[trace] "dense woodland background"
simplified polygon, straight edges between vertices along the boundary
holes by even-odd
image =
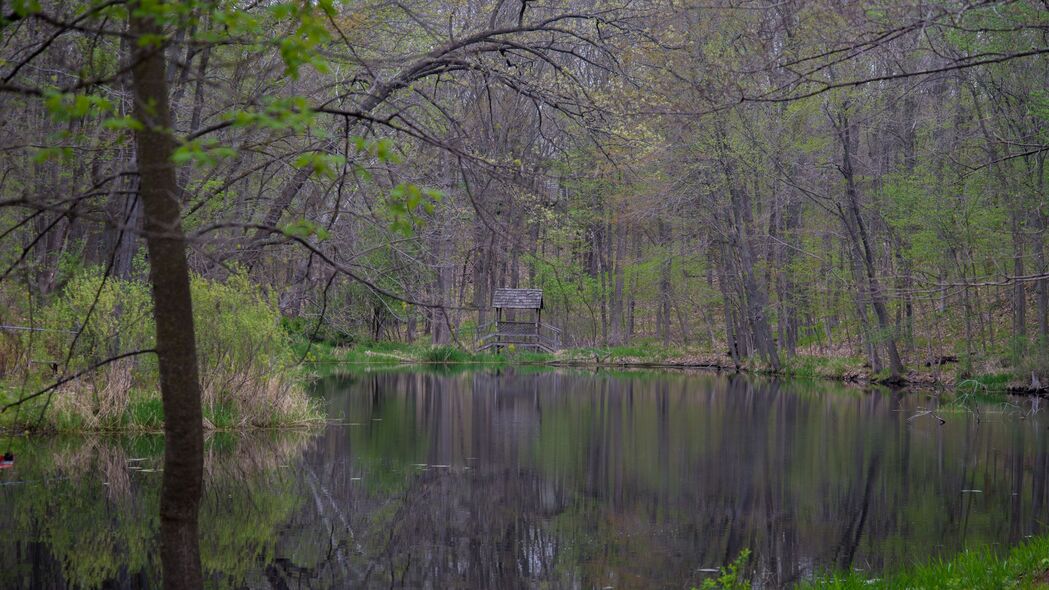
[[[491,319],[490,296],[495,287],[540,287],[545,293],[544,319],[567,331],[576,345],[684,344],[776,367],[795,354],[856,355],[890,379],[913,367],[957,355],[965,371],[1018,370],[1044,382],[1049,365],[1049,265],[1047,258],[1049,118],[1049,5],[1041,1],[918,1],[757,0],[381,1],[157,4],[164,25],[158,37],[167,66],[177,178],[193,273],[217,281],[242,272],[277,301],[289,324],[347,342],[385,339],[471,345],[474,327]],[[0,324],[23,327],[76,277],[89,270],[132,282],[146,278],[132,107],[132,55],[143,39],[127,33],[127,4],[116,1],[4,3],[0,45]]]

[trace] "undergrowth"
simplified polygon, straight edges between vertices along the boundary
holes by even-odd
[[[314,421],[320,417],[291,368],[296,359],[274,298],[266,295],[243,274],[234,274],[222,282],[193,277],[191,284],[205,425],[217,429],[282,425]],[[22,333],[16,340],[5,339],[5,350],[11,350],[17,362],[9,363],[0,388],[0,407],[17,401],[67,375],[75,374],[118,354],[155,347],[151,297],[148,286],[141,281],[102,277],[100,269],[87,269],[72,277],[34,319],[43,331]],[[53,391],[0,414],[0,426],[17,429],[39,429],[64,431],[159,430],[163,423],[156,358],[151,352],[114,361],[60,386]]]

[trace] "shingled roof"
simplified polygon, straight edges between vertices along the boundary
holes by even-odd
[[[542,289],[523,289],[497,288],[494,292],[492,300],[492,304],[493,308],[514,309],[541,309],[543,305]]]

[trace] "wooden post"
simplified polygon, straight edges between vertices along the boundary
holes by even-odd
[[[540,352],[539,347],[541,340],[541,308],[536,310],[535,336],[536,346],[536,352]]]

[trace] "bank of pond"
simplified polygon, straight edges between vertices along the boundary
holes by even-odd
[[[702,347],[649,344],[565,348],[554,353],[538,352],[508,346],[504,349],[475,352],[461,345],[431,345],[426,343],[364,342],[339,346],[326,341],[311,342],[299,338],[295,346],[303,360],[316,365],[355,365],[378,366],[405,365],[522,366],[541,365],[559,367],[678,369],[707,369],[732,373],[743,373],[784,378],[822,379],[858,385],[884,385],[898,388],[909,387],[977,393],[1049,394],[1049,379],[1039,379],[1038,375],[1049,371],[1046,367],[1011,366],[1004,359],[996,358],[976,364],[954,355],[915,355],[902,382],[887,382],[888,373],[875,372],[862,357],[813,351],[781,358],[778,369],[774,369],[754,358],[735,361],[726,353],[719,353]]]
[[[201,506],[201,540],[205,571],[211,587],[618,587],[806,587],[1037,587],[1049,569],[1049,422],[1038,397],[969,397],[950,401],[934,395],[854,388],[819,380],[778,380],[703,372],[498,366],[469,369],[363,365],[342,368],[314,381],[306,393],[324,420],[300,429],[212,431],[207,438],[205,498]],[[13,468],[0,470],[0,587],[100,587],[155,584],[160,578],[156,536],[163,438],[154,434],[92,435],[7,436],[17,459]],[[734,560],[741,570],[737,580],[725,580],[723,574]]]

